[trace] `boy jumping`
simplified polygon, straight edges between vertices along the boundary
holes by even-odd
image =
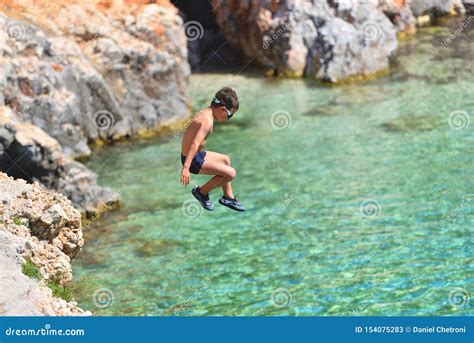
[[[219,203],[232,209],[238,211],[245,211],[245,209],[234,196],[232,189],[231,182],[236,176],[236,171],[231,165],[229,156],[215,152],[203,150],[207,139],[212,132],[214,121],[221,122],[228,120],[237,112],[239,105],[237,94],[230,87],[224,87],[216,93],[209,107],[206,108],[197,113],[192,121],[185,131],[183,136],[181,152],[181,162],[183,166],[181,173],[181,182],[186,187],[190,182],[190,173],[197,174],[215,175],[209,181],[200,187],[196,186],[192,191],[193,196],[199,201],[203,208],[210,211],[214,210],[214,206],[209,198],[209,193],[214,189],[220,186],[223,191],[223,196],[219,199]]]

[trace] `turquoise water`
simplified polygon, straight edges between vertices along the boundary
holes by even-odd
[[[85,227],[86,245],[73,265],[76,280],[92,279],[96,287],[80,296],[79,304],[99,315],[472,315],[474,303],[466,301],[474,287],[472,243],[474,215],[473,201],[474,79],[472,64],[474,53],[473,32],[465,32],[444,50],[438,46],[459,23],[453,22],[449,26],[422,30],[416,37],[402,43],[393,61],[390,75],[376,80],[329,88],[309,80],[266,79],[253,72],[192,75],[191,95],[196,108],[204,107],[218,86],[227,85],[236,88],[241,100],[241,110],[230,122],[216,125],[208,143],[207,149],[229,154],[238,174],[233,187],[238,198],[249,210],[244,213],[235,213],[217,204],[220,190],[211,195],[216,204],[215,212],[202,212],[191,199],[190,189],[180,185],[180,132],[156,140],[100,149],[87,164],[99,174],[99,182],[121,192],[124,206]],[[208,179],[204,176],[192,176],[190,184],[201,184]]]

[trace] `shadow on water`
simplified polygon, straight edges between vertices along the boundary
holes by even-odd
[[[406,116],[398,118],[392,121],[381,124],[381,127],[385,130],[389,132],[398,132],[421,131],[429,131],[435,128],[439,127],[444,124],[441,119],[437,116],[429,115],[423,115],[407,114]]]

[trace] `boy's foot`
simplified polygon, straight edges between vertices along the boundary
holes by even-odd
[[[210,200],[208,195],[204,196],[200,191],[199,186],[197,186],[191,190],[193,195],[199,202],[203,208],[209,211],[213,211],[214,209],[214,207],[211,201]]]
[[[219,199],[219,203],[234,210],[244,212],[242,211],[246,211],[246,210],[242,204],[236,199],[227,198],[226,196],[223,196]]]

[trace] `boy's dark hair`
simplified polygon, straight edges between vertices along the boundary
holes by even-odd
[[[211,107],[219,107],[223,105],[230,111],[234,113],[239,109],[239,101],[236,93],[232,88],[228,87],[223,87],[215,94],[215,98],[219,100],[222,103],[218,103],[214,101],[211,102]]]

